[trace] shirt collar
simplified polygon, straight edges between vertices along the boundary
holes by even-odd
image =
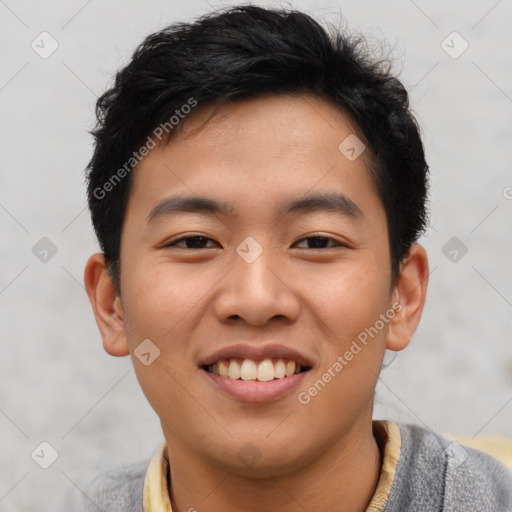
[[[167,449],[164,441],[151,459],[145,478],[143,494],[143,512],[172,512],[172,510],[167,482],[168,472],[169,467]]]

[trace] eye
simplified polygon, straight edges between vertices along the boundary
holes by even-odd
[[[174,247],[172,246],[180,247],[186,249],[195,249],[210,248],[208,247],[204,247],[205,242],[209,241],[213,241],[212,239],[199,235],[184,237],[164,245],[163,247]],[[184,243],[187,245],[185,246],[179,245],[177,244]]]
[[[195,236],[184,237],[164,245],[163,248],[174,247],[180,247],[184,249],[202,249],[211,248],[204,245],[209,241],[214,242],[212,239],[201,235],[193,235]],[[304,238],[297,243],[307,242],[310,247],[301,247],[308,249],[318,249],[338,247],[346,247],[348,246],[330,237],[318,236]],[[330,247],[327,246],[331,243]]]
[[[347,247],[346,245],[334,239],[329,237],[318,236],[306,237],[298,242],[308,241],[312,241],[312,247],[304,247],[310,249],[318,249],[327,248],[324,246],[330,242],[334,242],[335,245],[330,247]]]

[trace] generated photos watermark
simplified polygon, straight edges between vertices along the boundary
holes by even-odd
[[[357,340],[353,340],[349,348],[342,355],[338,355],[336,359],[315,383],[306,390],[299,392],[297,396],[299,402],[303,405],[309,404],[312,398],[318,395],[332,379],[336,377],[362,349],[368,345],[369,337],[372,339],[395,317],[396,313],[400,312],[403,308],[402,304],[397,301],[385,313],[381,313],[378,320],[371,326],[366,328],[358,334]]]
[[[96,187],[93,192],[94,197],[99,200],[103,199],[141,162],[143,158],[149,154],[150,150],[154,149],[164,136],[164,133],[169,134],[192,110],[199,103],[192,96],[188,101],[179,108],[175,110],[173,115],[164,123],[161,124],[154,129],[151,135],[147,137],[146,141],[138,150],[133,152],[132,156],[100,187]]]

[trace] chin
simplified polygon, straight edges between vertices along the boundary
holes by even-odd
[[[260,438],[247,436],[240,438],[234,437],[230,442],[230,446],[220,452],[211,453],[212,444],[209,445],[209,456],[225,471],[243,477],[255,479],[264,479],[289,474],[312,461],[318,451],[310,447],[310,449],[300,446],[288,437],[287,439],[277,439],[272,440],[264,435]]]

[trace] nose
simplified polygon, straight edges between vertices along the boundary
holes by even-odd
[[[243,252],[234,254],[232,268],[221,282],[214,304],[215,313],[219,321],[225,322],[231,320],[242,319],[254,326],[262,326],[272,319],[280,319],[285,322],[294,322],[299,316],[301,305],[301,301],[293,289],[293,283],[290,275],[283,269],[284,259],[276,256],[275,251],[262,247],[262,251],[256,259],[245,258]]]

